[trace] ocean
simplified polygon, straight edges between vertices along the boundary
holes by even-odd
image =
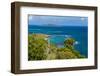
[[[28,27],[28,31],[29,35],[31,33],[41,33],[50,35],[49,39],[51,43],[57,44],[59,47],[63,47],[63,43],[66,38],[70,38],[70,37],[75,39],[76,40],[75,45],[74,45],[76,50],[77,50],[83,55],[87,57],[88,57],[88,27],[86,26],[46,26],[38,25],[40,26],[34,25],[29,25]]]

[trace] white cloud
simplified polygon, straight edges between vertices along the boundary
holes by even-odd
[[[86,18],[81,18],[82,21],[86,20],[84,19]]]

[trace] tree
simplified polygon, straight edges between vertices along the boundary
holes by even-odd
[[[75,39],[71,38],[67,38],[64,42],[64,46],[70,49],[74,49],[74,47]]]
[[[64,42],[64,47],[60,48],[58,47],[54,44],[48,44],[47,38],[46,40],[45,38],[49,37],[45,34],[29,34],[28,37],[28,60],[45,60],[60,59],[70,59],[81,58],[85,58],[85,56],[81,55],[79,51],[78,53],[77,49],[76,51],[74,47],[75,39],[71,38],[67,38]]]
[[[35,37],[32,33],[32,35],[29,35],[28,38],[28,60],[43,60],[47,58],[46,52],[47,46],[47,44],[48,42],[42,38],[37,38],[39,39],[35,38],[36,36]]]
[[[60,48],[56,51],[58,51],[57,58],[58,59],[74,59],[78,57],[73,53],[71,49],[65,48]]]
[[[74,46],[75,40],[76,39],[70,38],[69,38],[64,41],[64,45],[67,49],[68,47],[72,53],[76,56],[78,57],[76,58],[85,58],[85,56],[80,54],[80,52],[76,50],[75,50]]]

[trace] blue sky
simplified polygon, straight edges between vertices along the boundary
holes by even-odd
[[[87,26],[88,22],[88,18],[86,17],[82,17],[68,16],[51,16],[37,15],[29,15],[28,17],[28,21],[29,23],[27,24],[31,25],[44,26]]]

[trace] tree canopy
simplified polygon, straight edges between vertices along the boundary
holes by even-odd
[[[60,48],[55,45],[51,44],[48,43],[48,40],[44,39],[48,37],[47,35],[43,34],[29,34],[28,37],[28,60],[46,60],[61,59],[72,59],[81,58],[85,58],[85,56],[81,55],[74,47],[75,39],[71,38],[69,38],[65,39],[64,43],[64,47]]]

